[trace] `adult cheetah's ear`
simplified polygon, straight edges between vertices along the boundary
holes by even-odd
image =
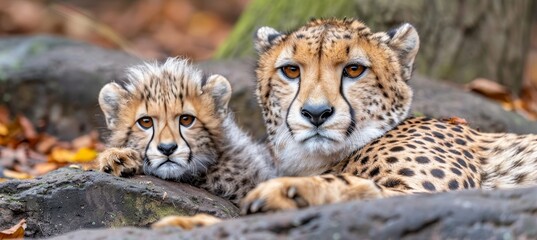
[[[266,51],[271,48],[274,44],[278,43],[285,35],[270,27],[264,26],[266,27],[262,27],[257,30],[254,36],[254,44],[255,48],[259,54],[260,54]]]
[[[127,93],[126,90],[116,83],[111,82],[105,85],[101,90],[99,94],[99,104],[105,116],[106,120],[107,127],[110,129],[114,129],[117,123],[119,108],[123,102],[122,100],[125,99]]]
[[[411,78],[413,67],[414,61],[418,51],[419,47],[419,38],[418,34],[416,30],[411,24],[406,23],[396,28],[390,30],[386,33],[389,37],[388,44],[397,54],[399,59],[402,66],[402,72],[404,80],[408,80]]]
[[[232,91],[228,80],[224,77],[220,75],[217,74],[209,76],[205,84],[202,88],[203,94],[209,94],[214,99],[216,106],[218,112],[224,112],[227,110],[229,101],[230,101]]]

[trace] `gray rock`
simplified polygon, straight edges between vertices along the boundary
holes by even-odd
[[[443,118],[456,116],[461,117],[467,120],[470,126],[485,132],[509,132],[521,134],[530,133],[537,133],[537,122],[528,121],[528,120],[516,113],[503,110],[499,104],[476,94],[462,90],[448,83],[436,81],[417,74],[410,80],[410,84],[414,91],[414,98],[412,110],[414,114],[420,115],[424,115],[436,118]]]
[[[175,229],[154,230],[129,228],[90,230],[81,230],[53,238],[57,240],[70,239],[116,239],[120,237],[131,239],[325,239],[533,239],[537,238],[537,187],[507,190],[485,191],[476,190],[390,198],[372,201],[344,203],[282,213],[252,216],[230,220],[215,225],[186,232]]]
[[[113,80],[122,80],[125,67],[139,63],[140,59],[118,51],[108,50],[82,43],[55,37],[42,37],[34,37],[0,38],[0,91],[2,95],[0,102],[6,104],[15,112],[22,112],[36,122],[40,120],[49,123],[46,131],[65,139],[70,139],[93,129],[104,129],[104,121],[97,103],[98,92],[104,84]],[[537,124],[530,122],[514,113],[504,111],[499,105],[479,96],[441,82],[432,80],[421,76],[417,76],[410,81],[415,90],[414,112],[435,117],[446,117],[457,116],[467,119],[471,125],[484,131],[526,133],[537,133]],[[218,73],[227,77],[232,84],[234,95],[231,103],[240,124],[260,139],[266,134],[254,94],[255,84],[255,59],[238,60],[211,61],[200,63],[201,68],[208,73]]]
[[[52,172],[38,179],[21,181],[15,180],[0,183],[0,229],[6,229],[23,218],[27,219],[28,226],[26,233],[26,237],[44,237],[56,235],[82,228],[95,228],[133,226],[143,227],[167,215],[193,215],[197,213],[206,213],[225,218],[238,216],[238,208],[226,200],[217,197],[203,190],[195,188],[189,185],[163,180],[147,176],[137,176],[133,178],[118,178],[104,173],[67,168],[63,168]]]

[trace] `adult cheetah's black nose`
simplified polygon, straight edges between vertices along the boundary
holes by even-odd
[[[316,105],[306,104],[301,109],[301,115],[311,123],[315,126],[318,127],[323,124],[326,120],[332,116],[334,112],[334,108],[331,106],[323,104],[324,105]]]
[[[157,147],[157,148],[160,152],[166,156],[170,156],[178,147],[176,143],[167,143],[169,144],[160,143]]]

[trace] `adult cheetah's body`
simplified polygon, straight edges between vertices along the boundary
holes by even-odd
[[[471,188],[487,189],[528,185],[537,183],[537,135],[525,135],[481,133],[461,124],[425,118],[407,118],[411,103],[412,91],[407,83],[410,79],[414,61],[419,47],[419,38],[415,29],[409,23],[391,31],[374,33],[360,21],[328,19],[324,20],[314,20],[294,32],[283,34],[269,27],[260,28],[256,34],[256,48],[260,54],[257,71],[258,81],[257,96],[263,111],[273,154],[278,162],[281,175],[298,177],[284,177],[270,180],[261,184],[247,195],[242,204],[243,212],[248,213],[298,208],[357,199],[367,199],[414,193],[447,191]]]

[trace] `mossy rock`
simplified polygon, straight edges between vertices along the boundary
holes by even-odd
[[[0,184],[0,229],[6,229],[23,218],[27,220],[28,224],[26,231],[26,237],[48,237],[82,228],[124,227],[128,226],[145,227],[163,217],[170,215],[178,215],[189,216],[198,213],[207,213],[224,218],[232,218],[238,215],[238,208],[228,201],[220,198],[200,189],[188,185],[146,176],[137,176],[133,178],[118,178],[104,173],[67,168],[55,171],[35,180],[12,180]]]

